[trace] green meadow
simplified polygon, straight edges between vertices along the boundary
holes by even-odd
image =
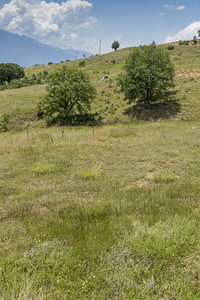
[[[83,69],[90,75],[92,83],[97,87],[98,95],[92,108],[94,112],[101,111],[104,124],[94,127],[46,127],[44,121],[38,120],[36,106],[40,96],[45,93],[45,85],[38,85],[24,88],[0,91],[0,117],[5,113],[10,115],[10,131],[0,134],[0,300],[51,299],[92,299],[96,300],[147,299],[200,299],[200,293],[200,138],[200,45],[188,46],[176,46],[170,53],[176,68],[176,88],[162,101],[149,109],[136,105],[127,105],[116,83],[116,75],[123,71],[123,64],[131,49],[127,48],[111,53],[86,59]],[[25,70],[27,77],[47,69],[48,73],[62,65],[78,67],[80,60],[46,66],[35,66]],[[105,76],[109,78],[100,80]]]

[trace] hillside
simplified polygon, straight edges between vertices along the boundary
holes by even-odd
[[[124,95],[119,93],[119,89],[116,85],[116,75],[123,71],[123,67],[124,61],[130,52],[131,48],[122,49],[108,54],[88,58],[85,60],[86,64],[82,69],[90,75],[92,83],[97,87],[98,95],[93,107],[93,112],[97,111],[101,113],[104,123],[123,122],[135,118],[143,120],[164,120],[168,119],[179,120],[199,120],[200,114],[200,104],[199,100],[200,90],[199,84],[200,74],[200,45],[194,46],[180,46],[176,45],[174,50],[169,52],[176,68],[176,87],[166,103],[161,103],[149,110],[133,105],[127,105],[124,101]],[[39,99],[40,95],[45,93],[45,85],[37,85],[29,87],[13,90],[0,91],[1,102],[0,107],[1,116],[4,113],[9,113],[11,117],[12,127],[22,128],[28,124],[40,127],[41,121],[37,122],[36,110],[36,106]],[[80,60],[50,65],[47,66],[43,65],[31,67],[25,69],[26,74],[29,78],[33,74],[37,74],[45,70],[49,72],[64,65],[70,67],[74,67],[79,68],[79,64]],[[109,77],[105,80],[100,80],[105,76]],[[161,45],[161,47],[167,48],[167,45]]]
[[[158,103],[154,109],[146,109],[136,106],[127,106],[118,90],[115,81],[117,74],[121,72],[125,57],[130,53],[130,49],[124,49],[108,54],[87,59],[85,68],[98,90],[98,96],[93,111],[101,109],[106,125],[92,127],[84,126],[48,127],[36,117],[36,105],[40,95],[45,92],[45,85],[39,85],[13,90],[0,91],[0,113],[9,113],[11,117],[12,130],[0,134],[0,299],[22,300],[26,299],[71,300],[89,299],[100,300],[127,300],[138,299],[153,300],[164,299],[168,300],[175,299],[179,300],[200,299],[200,268],[199,264],[200,250],[200,161],[199,157],[200,137],[200,89],[199,85],[200,69],[200,46],[178,46],[170,52],[176,67],[176,91],[166,103]],[[26,69],[27,77],[45,70],[51,71],[64,64],[55,64],[50,66],[38,66]],[[79,67],[79,61],[63,63],[68,66]],[[100,80],[106,75],[108,79]]]
[[[78,58],[82,57],[85,53],[86,57],[91,56],[91,53],[86,52],[78,50],[70,49],[62,49],[49,45],[43,44],[35,39],[10,33],[1,29],[0,30],[0,47],[1,51],[0,56],[0,63],[4,63],[9,62],[18,64],[23,67],[32,66],[36,64],[47,64],[50,62],[56,63],[57,62],[69,60],[75,60],[77,56]]]

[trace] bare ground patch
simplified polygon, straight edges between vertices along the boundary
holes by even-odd
[[[177,70],[176,73],[176,77],[181,78],[179,77],[185,78],[189,78],[200,79],[200,73],[199,69],[195,69],[197,70],[193,69],[193,70],[184,69],[182,70]]]
[[[136,183],[132,183],[124,187],[124,190],[128,190],[134,187],[144,187],[150,184],[152,184],[152,180],[155,173],[156,172],[148,172],[145,177],[140,180],[135,182]]]

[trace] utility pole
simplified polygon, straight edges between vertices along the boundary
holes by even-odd
[[[101,53],[101,43],[102,41],[100,39],[99,50],[99,56]]]

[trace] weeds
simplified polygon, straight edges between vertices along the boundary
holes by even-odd
[[[1,133],[0,194],[1,230],[0,241],[1,245],[0,256],[1,299],[8,299],[124,299],[156,299],[161,298],[172,299],[199,299],[199,266],[198,262],[199,250],[199,201],[200,189],[198,156],[199,142],[199,122],[170,123],[166,122],[150,122],[142,123],[135,120],[127,125],[119,125],[95,128],[95,130],[85,127],[72,129],[68,128],[52,128],[51,132],[54,142],[49,140],[49,129],[34,130],[29,127],[29,132],[12,133],[12,144],[8,133]]]

